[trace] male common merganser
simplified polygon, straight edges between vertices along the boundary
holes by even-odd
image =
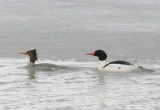
[[[30,61],[27,66],[27,68],[36,70],[45,71],[52,71],[57,69],[61,67],[63,68],[63,66],[59,66],[54,64],[44,63],[39,64],[35,64],[35,60],[36,62],[38,60],[37,55],[36,49],[32,50],[30,50],[24,53],[19,53],[21,54],[28,55],[30,58],[29,62]]]
[[[103,50],[96,50],[96,51],[92,53],[88,53],[87,55],[91,55],[96,56],[99,58],[99,62],[98,63],[97,69],[101,71],[112,72],[133,72],[148,71],[153,72],[153,70],[145,68],[141,66],[137,66],[125,61],[120,60],[111,62],[110,63],[106,63],[107,55]]]

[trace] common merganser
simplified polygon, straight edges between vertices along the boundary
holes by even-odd
[[[153,71],[152,69],[148,69],[141,66],[137,66],[128,62],[120,60],[111,62],[110,63],[106,63],[107,55],[103,50],[96,50],[96,51],[92,53],[88,53],[87,55],[91,55],[96,56],[100,59],[99,60],[98,64],[97,69],[101,71],[112,72],[135,72],[146,71],[153,72]]]
[[[27,68],[36,70],[45,71],[52,71],[57,69],[61,67],[64,68],[66,67],[55,65],[56,64],[43,63],[39,64],[35,64],[35,60],[36,62],[38,60],[37,55],[36,49],[32,49],[34,50],[30,50],[24,53],[19,53],[21,54],[28,55],[30,58],[29,62],[30,61],[27,66]]]

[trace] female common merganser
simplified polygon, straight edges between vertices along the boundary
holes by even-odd
[[[52,71],[57,69],[61,67],[64,68],[64,67],[53,64],[45,63],[39,64],[35,64],[35,60],[36,62],[38,60],[37,55],[36,49],[32,50],[30,50],[24,53],[19,53],[21,54],[28,55],[30,58],[29,62],[30,61],[27,66],[27,68],[36,70],[45,71]]]
[[[109,63],[106,63],[107,55],[103,50],[96,50],[96,51],[92,53],[88,53],[87,55],[91,55],[96,56],[100,59],[99,60],[98,64],[97,69],[101,71],[112,72],[133,72],[148,71],[153,72],[153,70],[145,68],[140,66],[136,66],[128,62],[119,60],[118,61],[114,61]]]

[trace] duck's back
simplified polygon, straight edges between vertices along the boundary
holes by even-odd
[[[35,64],[34,66],[35,70],[48,71],[52,71],[57,70],[59,66],[54,64],[46,63],[43,63],[39,64]]]
[[[56,70],[60,68],[66,68],[66,67],[54,64],[47,63],[43,63],[37,64],[29,63],[27,66],[28,69],[33,69],[39,71],[52,71]]]

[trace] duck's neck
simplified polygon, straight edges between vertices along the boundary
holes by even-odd
[[[104,59],[103,61],[99,60],[98,63],[97,68],[98,70],[102,70],[105,65],[106,65],[106,61]]]
[[[30,62],[34,64],[35,64],[35,60],[32,54],[30,57]]]
[[[30,57],[29,61],[30,61],[28,64],[28,66],[32,66],[31,67],[35,65],[35,61],[33,57],[34,56],[28,56]]]

